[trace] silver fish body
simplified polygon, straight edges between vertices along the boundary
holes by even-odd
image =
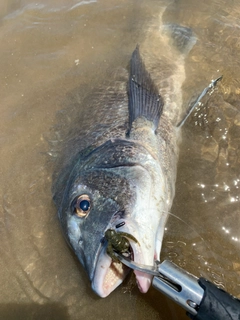
[[[88,274],[94,291],[101,297],[107,297],[123,280],[130,269],[120,264],[114,262],[106,252],[107,243],[104,237],[105,231],[110,229],[131,234],[137,241],[129,240],[134,261],[146,265],[153,265],[154,260],[159,258],[165,225],[174,196],[180,131],[177,127],[182,111],[181,85],[185,78],[184,58],[194,41],[189,29],[175,27],[170,28],[176,39],[189,38],[180,48],[176,48],[167,34],[169,27],[160,29],[156,33],[155,45],[150,52],[151,39],[141,44],[141,58],[138,46],[134,52],[130,63],[131,67],[128,83],[128,95],[125,82],[116,82],[113,88],[108,88],[92,109],[88,108],[82,117],[83,122],[79,124],[82,130],[77,144],[79,148],[71,161],[67,158],[66,164],[53,186],[54,199],[58,208],[59,219],[66,238]],[[151,276],[135,270],[136,279],[141,292],[147,292],[151,283]],[[87,120],[88,126],[83,127]]]

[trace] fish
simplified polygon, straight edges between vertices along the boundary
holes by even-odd
[[[82,102],[84,106],[79,121],[79,136],[68,143],[69,149],[62,170],[57,174],[52,187],[53,198],[57,207],[59,220],[65,237],[90,279],[93,291],[102,298],[106,297],[121,284],[129,272],[129,268],[113,260],[107,252],[108,241],[105,236],[106,231],[110,229],[116,234],[130,235],[128,239],[132,259],[138,264],[153,265],[155,260],[160,259],[160,255],[165,226],[175,193],[175,187],[179,149],[181,138],[181,126],[176,125],[182,120],[183,109],[181,86],[185,79],[184,59],[193,46],[196,40],[190,28],[173,25],[163,25],[155,33],[155,38],[150,38],[136,47],[130,59],[130,70],[125,69],[122,75],[112,85],[95,92],[92,96]],[[151,284],[152,276],[139,271],[134,271],[139,290],[143,293],[147,292]]]

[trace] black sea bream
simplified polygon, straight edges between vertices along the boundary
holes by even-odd
[[[132,259],[140,264],[153,265],[155,259],[159,259],[166,220],[174,198],[180,129],[177,125],[183,115],[181,86],[185,79],[184,58],[194,44],[195,40],[190,29],[172,25],[162,26],[160,20],[158,26],[150,28],[145,41],[139,44],[133,52],[130,63],[130,70],[125,70],[110,86],[103,88],[85,101],[79,121],[79,137],[73,140],[75,153],[70,160],[71,152],[68,154],[66,164],[53,185],[54,200],[58,208],[59,219],[67,240],[85,269],[91,281],[93,290],[101,297],[106,297],[123,281],[129,269],[120,263],[114,262],[106,252],[107,242],[104,236],[107,229],[113,229],[118,233],[123,232],[131,234],[137,241],[128,238],[131,248]],[[151,275],[135,271],[137,284],[141,292],[147,292],[151,283]]]

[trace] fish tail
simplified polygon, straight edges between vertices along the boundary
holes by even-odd
[[[173,47],[177,49],[179,53],[186,57],[195,44],[197,40],[197,39],[193,32],[191,28],[175,24],[167,24],[162,26],[162,32],[168,35],[171,43]]]

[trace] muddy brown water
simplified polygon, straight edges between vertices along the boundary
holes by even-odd
[[[91,0],[86,1],[46,0],[33,2],[29,0],[3,0],[0,4],[0,31],[1,47],[0,51],[1,95],[0,140],[1,153],[0,162],[1,183],[0,234],[0,319],[58,319],[62,320],[79,319],[188,319],[182,309],[153,289],[144,295],[138,292],[133,275],[106,299],[100,299],[91,290],[86,274],[66,244],[62,236],[51,195],[52,160],[59,156],[53,145],[59,142],[53,139],[68,132],[80,99],[106,78],[106,71],[119,67],[125,68],[136,44],[144,34],[148,23],[152,17],[165,8],[163,19],[165,23],[176,23],[191,27],[197,38],[197,42],[186,60],[186,80],[183,86],[184,102],[188,103],[189,97],[194,97],[213,79],[222,74],[223,78],[216,91],[204,101],[204,105],[196,109],[183,128],[183,141],[181,147],[175,198],[165,234],[161,258],[171,260],[197,276],[202,275],[240,298],[240,193],[240,104],[239,100],[240,48],[240,6],[238,1],[197,1],[181,0],[177,1]]]

